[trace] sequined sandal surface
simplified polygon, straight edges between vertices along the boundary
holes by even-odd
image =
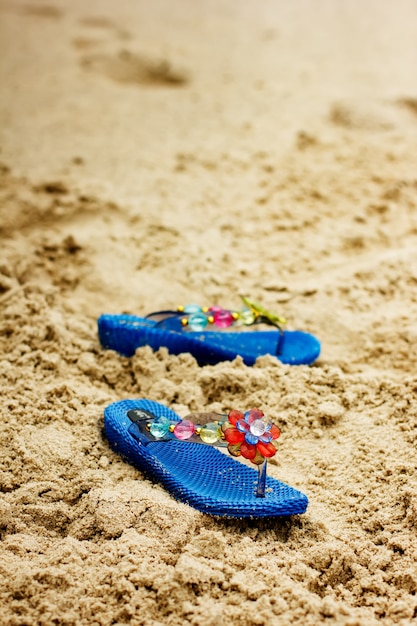
[[[213,515],[237,518],[257,518],[284,516],[305,513],[309,500],[303,493],[267,475],[267,461],[276,454],[279,429],[258,409],[251,409],[245,412],[234,410],[225,415],[199,414],[182,419],[172,410],[162,404],[146,399],[124,400],[109,405],[104,412],[104,430],[111,447],[129,462],[163,485],[172,496],[202,512]],[[239,456],[247,459],[256,467],[257,471],[232,457]],[[219,451],[223,446],[231,456]]]
[[[240,355],[247,365],[253,365],[258,357],[267,354],[273,355],[283,363],[292,365],[311,364],[317,359],[320,353],[320,343],[316,337],[307,332],[294,330],[283,330],[282,326],[286,323],[285,319],[272,313],[245,297],[242,297],[244,307],[235,310],[225,309],[217,306],[203,307],[196,305],[181,306],[174,310],[158,311],[143,317],[131,315],[101,315],[98,320],[98,331],[100,342],[104,348],[112,349],[125,356],[132,356],[138,347],[149,345],[154,351],[165,346],[173,355],[188,352],[194,356],[200,365],[210,364],[233,359]],[[251,328],[261,323],[273,326],[274,330],[261,330]]]

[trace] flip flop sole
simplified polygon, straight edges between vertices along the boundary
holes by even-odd
[[[319,357],[321,346],[316,337],[303,331],[284,331],[280,344],[280,354],[275,354],[279,336],[278,331],[244,331],[229,332],[225,331],[175,332],[158,327],[154,321],[130,315],[105,315],[98,318],[98,333],[101,344],[105,348],[114,350],[125,356],[132,356],[138,348],[148,345],[155,351],[164,346],[173,354],[191,353],[200,365],[213,364],[227,360],[234,360],[237,356],[241,356],[246,365],[253,365],[258,357],[268,354],[274,356],[284,364],[299,365],[312,363]]]

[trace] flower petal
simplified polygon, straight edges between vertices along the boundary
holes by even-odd
[[[226,441],[230,444],[234,444],[241,443],[243,442],[245,437],[244,433],[239,432],[237,429],[233,427],[226,430],[224,433]]]
[[[267,458],[271,458],[275,455],[277,451],[274,445],[270,443],[265,443],[259,442],[256,446],[257,450],[259,451],[261,455]]]
[[[253,464],[260,465],[265,462],[265,457],[260,454],[258,450],[257,449],[256,455],[251,461]]]
[[[260,419],[264,416],[264,413],[260,410],[255,408],[245,412],[244,418],[245,420],[249,425],[253,423],[255,420]]]
[[[258,442],[259,438],[251,433],[252,432],[247,432],[244,436],[246,443],[250,445],[256,445]]]
[[[228,418],[229,422],[234,426],[236,426],[238,420],[243,419],[244,417],[243,413],[237,410],[233,410],[229,412]]]
[[[249,431],[250,427],[243,419],[239,419],[236,425],[236,426],[239,431],[245,433]]]
[[[272,434],[268,431],[267,430],[264,434],[259,437],[259,441],[265,443],[269,443],[272,439]]]
[[[228,451],[232,456],[236,456],[236,457],[241,455],[241,450],[240,452],[241,444],[239,443],[237,444],[229,445],[228,447]]]
[[[269,431],[271,434],[272,435],[272,439],[278,439],[281,433],[280,429],[274,424],[272,424],[271,428]]]
[[[256,446],[248,444],[245,442],[243,442],[240,447],[240,451],[242,456],[247,459],[251,460],[255,458],[257,453],[257,451]]]

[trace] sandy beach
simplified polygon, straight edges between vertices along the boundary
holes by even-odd
[[[417,623],[417,8],[415,1],[233,0],[136,0],[0,0],[0,623],[5,626],[183,626],[320,626],[404,626]],[[113,453],[103,433],[103,410],[109,403],[126,398],[149,398],[173,408],[179,414],[259,407],[281,427],[280,447],[268,473],[308,495],[309,505],[305,515],[261,521],[213,518],[175,500],[166,490]],[[103,313],[143,314],[192,302],[239,308],[242,292],[288,320],[288,328],[308,331],[320,339],[323,351],[313,366],[288,366],[267,355],[248,368],[240,359],[201,368],[191,355],[140,348],[131,359],[100,347],[96,319]]]

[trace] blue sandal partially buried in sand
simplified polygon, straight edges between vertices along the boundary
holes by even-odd
[[[320,343],[317,338],[307,332],[284,330],[280,327],[287,321],[279,316],[269,312],[246,297],[242,297],[244,308],[237,310],[224,309],[218,306],[204,307],[189,305],[173,310],[155,312],[143,317],[131,315],[101,315],[98,320],[99,337],[103,347],[114,350],[125,356],[132,356],[138,347],[149,346],[155,351],[162,347],[166,347],[170,353],[177,355],[186,352],[191,353],[200,365],[213,364],[241,356],[246,365],[253,365],[258,357],[268,354],[275,356],[283,363],[292,365],[311,364],[317,359],[320,353]],[[260,323],[273,326],[274,330],[254,330],[250,328]]]
[[[276,454],[280,430],[258,409],[251,409],[245,412],[234,410],[225,415],[209,414],[199,414],[182,419],[171,409],[159,403],[145,399],[117,401],[104,410],[104,430],[112,448],[133,465],[164,485],[168,492],[178,500],[187,504],[204,513],[235,518],[259,518],[285,516],[304,513],[308,504],[307,496],[295,489],[267,475],[267,461]],[[232,458],[239,456],[245,458],[257,467],[258,471]],[[231,456],[222,453],[218,447],[226,447]]]

